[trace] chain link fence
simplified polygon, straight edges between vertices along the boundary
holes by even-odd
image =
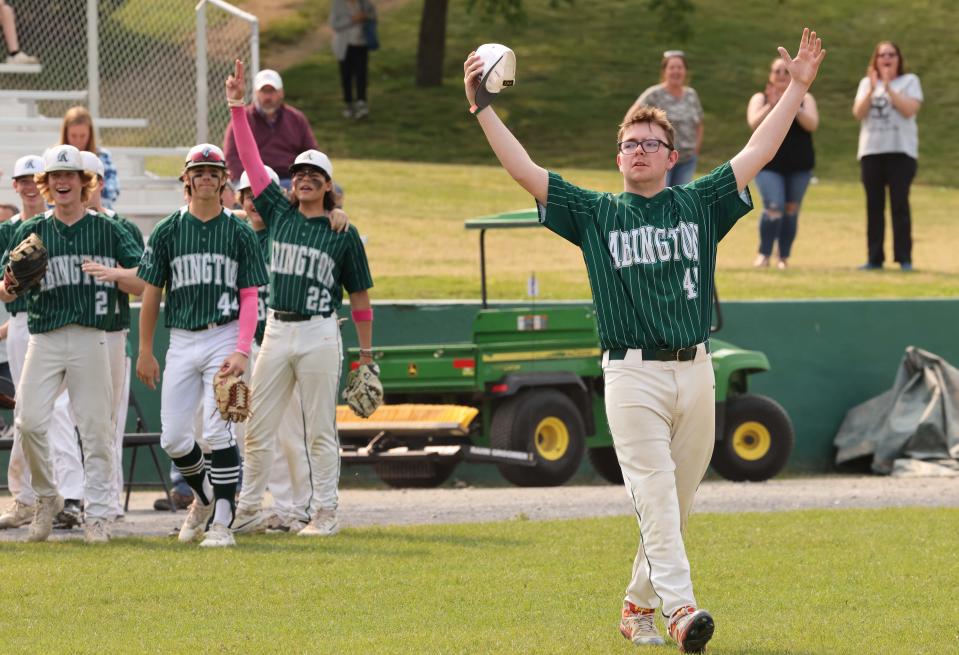
[[[234,58],[239,57],[251,64],[250,81],[259,62],[257,19],[220,0],[149,0],[6,0],[16,12],[21,49],[41,60],[40,73],[15,73],[0,71],[0,90],[87,91],[86,100],[43,100],[36,103],[40,116],[59,117],[72,105],[84,103],[99,120],[100,142],[107,146],[180,147],[196,144],[198,134],[219,144],[230,116],[223,98],[223,81],[232,71]],[[209,89],[205,101],[198,103],[198,95]]]

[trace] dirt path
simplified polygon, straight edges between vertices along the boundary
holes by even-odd
[[[522,489],[513,487],[418,490],[368,490],[346,489],[341,492],[340,517],[345,527],[498,521],[519,518],[542,520],[632,515],[631,505],[623,489],[612,485]],[[822,476],[747,484],[713,481],[703,482],[696,499],[696,512],[782,511],[818,508],[836,509],[927,506],[959,508],[959,478],[918,478],[906,479],[858,476]],[[137,492],[131,500],[131,510],[122,522],[114,524],[114,536],[155,536],[168,534],[182,522],[185,512],[173,514],[152,511],[152,502],[158,495],[154,492]],[[0,542],[26,538],[26,528],[0,531]],[[71,532],[55,531],[53,539],[74,539],[82,537],[79,529]]]

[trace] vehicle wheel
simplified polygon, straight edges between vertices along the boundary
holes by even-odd
[[[559,486],[569,480],[579,468],[585,447],[585,431],[582,418],[576,406],[564,393],[551,389],[539,389],[528,391],[506,401],[498,407],[493,416],[490,438],[492,447],[531,452],[536,463],[535,467],[499,464],[499,469],[504,478],[519,486]]]
[[[712,467],[723,477],[732,481],[762,481],[772,478],[782,470],[786,464],[794,446],[794,430],[787,413],[775,400],[764,396],[746,394],[726,400],[724,436],[716,445],[712,459]]]
[[[375,471],[382,481],[392,488],[433,488],[441,485],[451,476],[457,465],[457,461],[443,462],[413,462],[391,461],[389,462],[380,462],[373,465]]]
[[[622,473],[614,447],[610,447],[592,448],[588,450],[588,458],[594,469],[603,479],[613,484],[624,484]]]

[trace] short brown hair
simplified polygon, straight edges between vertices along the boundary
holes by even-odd
[[[891,41],[880,41],[875,47],[871,57],[869,65],[866,72],[867,78],[870,72],[874,70],[878,72],[877,63],[880,48],[884,45],[890,45],[896,52],[898,61],[897,64],[897,76],[903,75],[906,71],[905,63],[899,46],[895,43]]]
[[[92,116],[86,108],[82,106],[76,106],[69,109],[64,116],[63,122],[61,128],[61,135],[60,144],[68,144],[67,137],[69,127],[80,125],[85,125],[89,126],[90,136],[85,148],[78,148],[81,150],[97,153],[96,138]]]
[[[617,143],[621,141],[624,133],[631,126],[638,123],[648,123],[660,126],[666,132],[669,149],[674,149],[674,144],[675,134],[674,129],[668,119],[665,111],[659,108],[641,104],[637,101],[628,111],[623,121],[620,125],[617,137]]]
[[[675,59],[679,59],[683,65],[688,77],[689,72],[688,63],[684,52],[677,50],[667,50],[663,55],[660,66],[660,82],[665,82],[665,72],[670,60]]]
[[[86,204],[97,187],[99,183],[98,175],[90,173],[86,171],[74,171],[80,175],[81,183],[81,203]],[[44,197],[48,204],[53,204],[53,197],[48,185],[48,173],[44,172],[35,175],[34,178],[39,192]]]

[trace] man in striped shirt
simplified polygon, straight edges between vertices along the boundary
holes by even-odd
[[[678,162],[672,127],[661,110],[646,107],[632,108],[619,128],[616,163],[623,176],[624,192],[616,194],[587,191],[536,165],[492,109],[478,110],[474,98],[485,63],[473,52],[464,64],[464,82],[468,101],[496,156],[513,178],[537,200],[542,224],[582,249],[592,290],[603,357],[607,417],[627,489],[635,506],[641,538],[623,608],[620,631],[636,645],[664,644],[655,624],[655,611],[661,605],[669,634],[683,652],[702,652],[714,632],[713,618],[696,604],[682,536],[695,492],[708,466],[714,442],[714,375],[707,349],[717,243],[752,206],[747,185],[777,151],[825,54],[818,39],[806,29],[795,60],[780,46],[779,51],[791,74],[791,83],[781,100],[735,158],[688,185],[665,187],[665,175]]]
[[[30,337],[20,385],[23,390],[16,422],[21,432],[24,450],[31,469],[33,487],[38,500],[27,540],[45,541],[51,531],[54,517],[64,505],[54,482],[47,431],[49,420],[62,383],[66,383],[83,446],[86,502],[85,539],[92,544],[109,541],[109,524],[115,508],[109,497],[116,464],[113,448],[112,388],[106,332],[114,326],[118,291],[139,294],[144,286],[136,280],[119,283],[98,281],[81,269],[86,261],[129,268],[137,265],[139,248],[126,231],[109,218],[89,213],[85,208],[96,179],[85,171],[80,153],[74,146],[59,145],[44,153],[44,172],[37,177],[38,188],[54,208],[19,225],[11,243],[15,244],[36,233],[46,246],[50,265],[39,287],[27,290],[0,285],[0,300],[9,302],[22,293],[26,296]]]

